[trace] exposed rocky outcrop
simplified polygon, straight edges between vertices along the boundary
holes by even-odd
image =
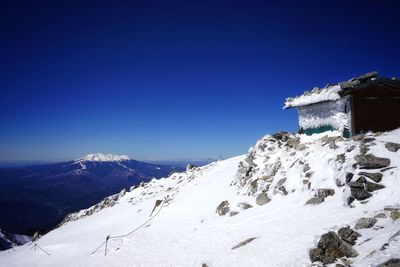
[[[338,234],[332,231],[322,235],[318,243],[317,247],[309,251],[309,255],[311,262],[321,261],[324,264],[329,264],[333,263],[338,259],[344,257],[354,257],[358,256],[357,251],[348,243],[342,240]]]
[[[126,194],[126,190],[124,188],[120,193],[104,198],[102,201],[95,205],[87,209],[82,210],[78,212],[67,215],[64,219],[59,225],[60,226],[70,221],[74,221],[84,217],[89,216],[105,208],[112,207]]]

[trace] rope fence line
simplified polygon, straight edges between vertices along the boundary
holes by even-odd
[[[34,248],[35,253],[37,250],[37,248],[44,252],[46,255],[50,256],[50,253],[49,253],[42,248],[36,243],[31,248],[31,249]]]
[[[102,243],[90,254],[92,255],[98,251],[101,247],[105,245],[105,250],[104,254],[106,257],[107,253],[108,241],[111,239],[117,239],[122,238],[128,236],[132,234],[147,224],[152,220],[159,214],[163,207],[165,203],[165,200],[163,200],[161,205],[157,212],[151,217],[139,226],[134,229],[128,233],[123,235],[112,236],[108,235],[103,243]]]

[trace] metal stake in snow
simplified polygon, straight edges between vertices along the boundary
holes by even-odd
[[[107,254],[107,250],[108,240],[110,239],[110,235],[109,234],[106,238],[105,245],[105,257]]]
[[[151,217],[154,211],[157,207],[161,205],[162,201],[163,200],[156,200],[154,207],[149,217]]]

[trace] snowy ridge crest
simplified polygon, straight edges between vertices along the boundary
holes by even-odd
[[[96,153],[92,154],[89,154],[80,158],[74,161],[78,162],[91,161],[100,162],[104,162],[123,161],[130,160],[130,158],[126,155],[117,155],[109,154]]]

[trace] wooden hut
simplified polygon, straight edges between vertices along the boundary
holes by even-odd
[[[393,78],[378,77],[377,72],[371,72],[364,75],[336,84],[330,84],[323,88],[314,88],[311,92],[305,91],[303,95],[292,98],[287,98],[285,104],[284,108],[295,108],[298,110],[299,122],[299,131],[307,134],[320,133],[329,130],[339,130],[346,137],[368,131],[377,132],[392,130],[396,128],[400,127],[400,80]]]

